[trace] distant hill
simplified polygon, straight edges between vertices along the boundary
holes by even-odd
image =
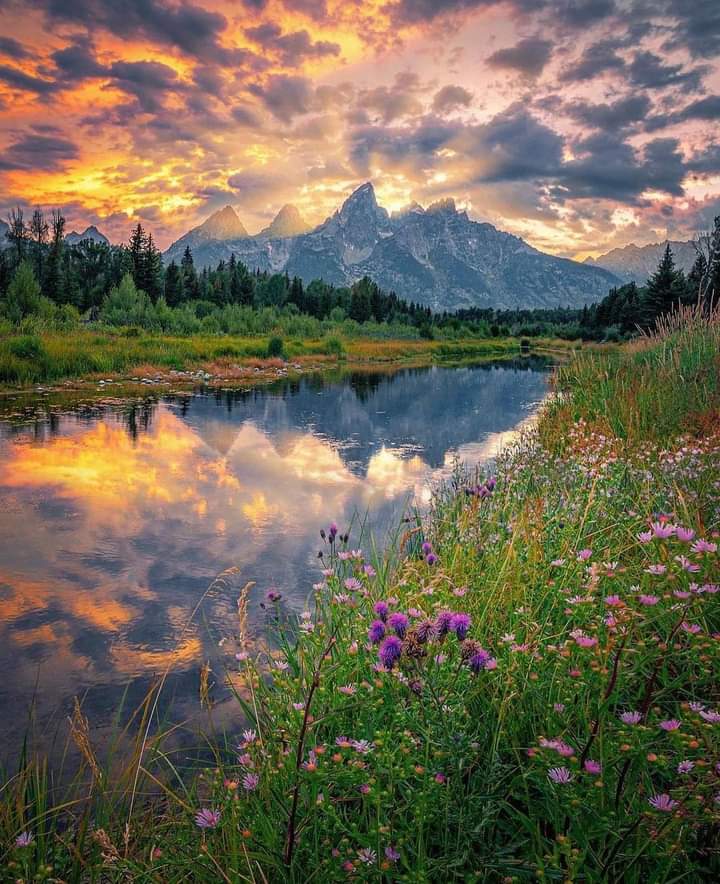
[[[382,287],[439,311],[470,307],[492,307],[497,308],[578,306],[601,299],[620,280],[608,270],[541,253],[518,237],[498,230],[491,224],[474,222],[449,199],[424,208],[416,203],[392,216],[377,203],[373,186],[368,182],[357,189],[330,218],[307,233],[296,223],[299,216],[291,207],[283,208],[274,222],[257,236],[250,237],[230,206],[222,210],[225,223],[218,224],[219,212],[183,236],[164,253],[165,262],[178,261],[189,244],[197,267],[213,266],[233,254],[252,269],[298,275],[306,283],[317,277],[338,285],[348,285],[366,275]]]
[[[86,228],[82,233],[78,233],[74,230],[65,236],[65,243],[69,245],[76,245],[81,242],[87,240],[97,243],[110,246],[110,240],[93,225]]]
[[[656,271],[668,241],[640,246],[631,244],[622,248],[616,248],[595,259],[587,258],[584,263],[609,270],[624,282],[634,281],[639,285],[644,285],[649,277]],[[669,241],[676,265],[687,273],[692,267],[697,255],[692,241]]]

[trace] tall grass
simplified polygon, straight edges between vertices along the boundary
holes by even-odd
[[[85,881],[454,881],[701,882],[720,878],[720,688],[718,684],[720,601],[718,564],[720,437],[681,437],[689,416],[713,400],[687,391],[688,377],[710,372],[718,357],[715,317],[708,321],[680,322],[630,350],[578,358],[560,372],[563,395],[497,464],[495,476],[458,470],[452,483],[438,490],[428,513],[412,515],[396,547],[372,561],[334,525],[324,527],[317,585],[306,613],[294,617],[280,596],[268,596],[278,652],[271,652],[243,631],[245,596],[240,597],[239,662],[228,663],[245,727],[238,746],[227,736],[207,740],[211,760],[193,771],[184,768],[159,736],[127,766],[139,779],[94,769],[92,748],[83,751],[85,793],[61,799],[41,762],[26,762],[0,793],[0,841],[10,876]],[[74,726],[76,744],[89,739],[81,717]],[[646,423],[669,407],[661,429]],[[144,802],[140,792],[153,786],[161,796]],[[14,845],[23,830],[35,838],[28,846]]]

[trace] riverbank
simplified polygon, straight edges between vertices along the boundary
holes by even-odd
[[[246,592],[266,592],[268,587],[247,588],[238,601],[239,632],[235,648],[228,648],[228,674],[246,722],[239,744],[216,734],[205,745],[213,760],[200,766],[164,747],[164,735],[151,718],[154,694],[140,712],[135,757],[102,770],[81,711],[73,716],[73,738],[86,760],[73,786],[59,793],[43,765],[27,759],[0,792],[0,859],[14,879],[178,881],[334,881],[713,880],[720,871],[717,847],[720,822],[720,693],[717,676],[720,617],[718,557],[720,465],[718,360],[720,356],[720,320],[710,321],[689,317],[662,336],[610,353],[581,353],[558,371],[558,396],[546,408],[537,427],[501,458],[493,475],[458,473],[454,483],[438,492],[428,516],[406,523],[398,547],[376,561],[326,519],[314,599],[306,615],[289,623],[281,596],[269,594],[265,603],[276,619],[279,651],[267,656],[243,630]],[[210,673],[200,672],[201,701],[208,702]]]
[[[275,339],[265,337],[243,338],[228,336],[177,336],[137,333],[137,329],[81,330],[70,333],[49,333],[0,337],[0,389],[21,389],[36,385],[55,388],[83,385],[154,384],[190,385],[200,380],[212,383],[260,381],[286,373],[307,373],[345,362],[356,364],[426,364],[437,362],[479,359],[518,355],[530,347],[522,347],[520,338],[500,338],[449,340],[416,340],[363,338]],[[570,352],[574,346],[566,341],[538,339],[532,342],[533,352]]]

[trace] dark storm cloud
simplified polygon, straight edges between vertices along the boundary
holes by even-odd
[[[82,79],[102,76],[107,72],[97,60],[90,39],[83,38],[53,53],[51,57],[60,73],[76,81]]]
[[[512,47],[499,50],[487,59],[488,65],[495,68],[515,70],[526,76],[533,77],[539,75],[550,60],[552,49],[551,42],[538,37],[533,37],[522,40]]]
[[[399,167],[407,165],[414,166],[419,170],[430,164],[434,153],[460,134],[462,127],[458,124],[430,116],[423,119],[413,127],[357,126],[351,130],[350,137],[349,159],[358,177],[368,177],[371,157],[379,156],[390,166]]]
[[[648,89],[660,89],[676,85],[686,92],[698,91],[703,76],[708,70],[704,67],[683,72],[683,65],[664,64],[660,57],[649,51],[643,51],[635,54],[628,70],[631,84],[638,87]]]
[[[266,23],[256,27],[245,29],[245,35],[268,51],[277,53],[284,65],[296,65],[308,58],[340,54],[340,46],[336,43],[325,41],[313,41],[307,30],[301,30],[289,33],[283,33],[280,27],[272,23]]]
[[[57,90],[57,85],[54,81],[46,80],[27,74],[20,70],[7,65],[0,65],[0,81],[14,89],[25,91],[33,92],[39,95],[47,95]]]
[[[684,121],[693,119],[717,121],[720,121],[720,95],[709,95],[704,98],[696,100],[674,115],[674,119],[678,121]]]
[[[18,41],[11,37],[0,37],[0,53],[14,59],[22,59],[30,57],[30,52]]]
[[[2,150],[0,154],[0,168],[5,170],[20,169],[52,171],[62,167],[66,162],[75,159],[79,156],[77,146],[69,140],[55,136],[29,134],[18,139]]]
[[[711,58],[720,55],[720,3],[714,0],[669,0],[667,11],[676,21],[674,32],[667,44],[668,48],[685,47],[693,57]]]
[[[318,22],[327,17],[328,13],[326,0],[284,0],[284,5],[288,10],[300,12]]]
[[[564,105],[565,112],[575,120],[593,128],[622,128],[645,119],[651,109],[651,102],[646,95],[631,96],[609,103],[591,104],[577,101]]]
[[[154,0],[74,0],[70,4],[64,0],[39,0],[38,5],[52,22],[63,22],[86,27],[90,32],[99,26],[120,37],[146,38],[160,44],[174,46],[189,55],[202,59],[221,61],[229,54],[220,46],[219,37],[227,23],[225,17],[187,2],[176,4]]]
[[[433,99],[432,108],[435,113],[442,114],[463,107],[468,107],[471,103],[473,98],[472,93],[460,86],[452,85],[448,85],[441,88],[435,95]]]
[[[275,117],[283,121],[288,121],[297,115],[309,112],[312,107],[313,93],[311,82],[306,78],[297,76],[279,75],[269,77],[265,84],[252,84],[248,89],[260,99]]]
[[[144,61],[137,62],[115,62],[108,69],[108,74],[112,79],[114,85],[135,98],[143,111],[152,113],[161,110],[165,92],[182,87],[175,71],[170,67],[160,62]]]
[[[601,40],[586,47],[579,58],[563,70],[560,76],[560,81],[572,83],[586,81],[608,71],[619,71],[625,67],[625,61],[617,54],[618,45],[616,41],[606,40]]]
[[[585,29],[607,18],[616,12],[615,0],[511,0],[511,4],[521,14],[546,13],[551,20],[570,29]],[[400,0],[389,5],[393,18],[397,23],[408,24],[418,24],[432,21],[442,16],[469,13],[476,10],[501,5],[499,0]]]

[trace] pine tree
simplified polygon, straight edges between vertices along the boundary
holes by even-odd
[[[173,259],[165,270],[164,293],[165,300],[168,306],[175,307],[182,303],[184,296],[182,275],[179,267]]]
[[[49,226],[41,209],[37,207],[33,213],[30,225],[30,235],[34,243],[35,271],[38,280],[42,280],[43,276],[43,271],[44,253],[48,238]]]
[[[14,248],[16,263],[21,263],[25,257],[27,244],[29,236],[25,222],[22,208],[18,206],[17,208],[12,209],[8,218],[9,229],[5,235]]]
[[[720,300],[720,214],[714,218],[714,227],[710,237],[710,254],[707,281],[703,295],[704,301],[708,304],[717,304]]]
[[[146,292],[154,303],[161,296],[163,289],[163,270],[162,257],[160,252],[155,245],[153,237],[150,232],[146,239],[145,246],[142,257],[142,269],[141,276],[142,282],[138,284],[138,288]]]
[[[59,209],[53,209],[51,223],[52,231],[52,237],[48,257],[45,290],[48,296],[57,303],[64,303],[64,295],[62,285],[63,272],[62,267],[63,255],[65,219]]]
[[[684,274],[680,271],[676,270],[671,248],[668,243],[657,270],[648,281],[646,288],[643,306],[643,321],[650,325],[656,317],[671,310],[681,302],[685,293],[685,285]]]
[[[200,295],[200,289],[191,250],[188,244],[185,249],[181,262],[181,272],[183,280],[183,287],[186,299],[197,299]]]
[[[130,255],[132,263],[132,269],[131,271],[136,287],[141,288],[145,271],[144,266],[144,262],[147,239],[145,232],[141,224],[138,223],[131,235],[128,245],[128,251]]]
[[[703,253],[698,253],[694,263],[687,277],[687,287],[686,302],[691,304],[696,302],[700,299],[704,281],[705,281],[708,267],[706,258]]]

